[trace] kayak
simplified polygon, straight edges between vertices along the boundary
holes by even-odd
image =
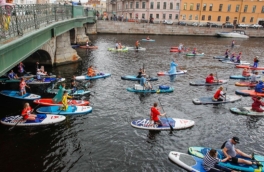
[[[264,97],[264,93],[259,93],[254,91],[256,90],[238,90],[234,92],[238,95],[247,96],[259,96]]]
[[[255,87],[257,83],[253,83],[245,81],[240,81],[242,82],[237,82],[236,81],[235,86],[246,87]]]
[[[251,111],[252,107],[240,107],[236,108],[237,107],[233,108],[230,108],[230,111],[236,114],[242,115],[253,116],[264,116],[264,112],[257,112],[252,110]]]
[[[83,114],[92,112],[92,107],[90,106],[76,106],[72,105],[67,107],[69,108],[65,111],[60,109],[61,106],[51,106],[41,107],[36,110],[39,113],[49,113],[63,115],[70,115]]]
[[[15,126],[34,126],[47,125],[61,122],[65,120],[66,118],[66,117],[61,115],[47,114],[36,114],[37,116],[35,120],[23,120],[21,115],[12,116],[6,117],[1,119],[1,123],[4,125]]]
[[[228,161],[224,162],[219,162],[218,165],[228,168],[245,172],[264,172],[264,169],[261,167],[256,166],[258,165],[248,165],[244,164],[232,163],[231,161]],[[189,153],[194,156],[201,158],[203,158],[207,153],[207,152],[211,150],[211,148],[201,147],[189,147]],[[254,155],[254,159],[259,162],[263,165],[264,165],[263,160],[264,162],[264,156],[258,155]],[[219,159],[223,159],[225,157],[221,149],[217,149]],[[238,158],[246,159],[247,160],[251,160],[251,159],[243,157],[239,155],[235,156]]]
[[[233,95],[227,95],[225,100],[223,101],[213,101],[212,98],[213,98],[212,96],[208,97],[195,98],[194,97],[193,102],[195,105],[199,105],[204,104],[202,105],[209,104],[215,104],[230,103],[240,100],[241,100],[241,96]]]
[[[226,56],[213,56],[214,59],[221,59],[226,60],[224,59],[229,60],[230,60],[230,57],[226,58]]]
[[[140,41],[145,41],[154,42],[156,40],[150,39],[143,39]]]
[[[76,44],[72,44],[71,46],[72,48],[76,48],[80,46],[81,45]]]
[[[127,47],[120,49],[112,48],[108,48],[108,51],[117,52],[127,52],[128,50],[128,48]]]
[[[174,88],[173,87],[169,87],[169,85],[167,89],[158,89],[160,88],[151,90],[146,90],[139,84],[135,84],[135,87],[133,88],[128,87],[127,90],[127,91],[131,92],[140,93],[170,93],[174,91]]]
[[[52,106],[57,105],[62,105],[62,103],[61,102],[57,103],[54,103],[52,99],[53,98],[41,98],[43,99],[38,99],[33,101],[34,103],[42,105],[50,106],[54,105]],[[89,102],[88,101],[78,100],[68,100],[68,105],[73,105],[71,104],[75,105],[80,106],[86,105],[89,105]]]
[[[111,76],[111,74],[110,73],[102,74],[102,73],[99,75],[95,75],[97,76],[90,77],[86,75],[78,76],[76,76],[76,80],[89,80],[102,79],[103,78],[104,79]]]
[[[258,67],[256,68],[251,66],[241,65],[236,65],[236,68],[247,68],[253,70],[264,70],[264,67]]]
[[[164,76],[177,75],[183,74],[187,73],[187,70],[181,70],[179,71],[178,71],[174,74],[170,74],[167,72],[158,72],[157,75],[160,76]]]
[[[67,89],[64,91],[67,91],[69,95],[78,95],[82,95],[90,93],[90,91],[86,90],[77,90],[72,94],[72,89]],[[59,90],[60,89],[52,89],[48,88],[47,91],[47,93],[53,94],[57,94]]]
[[[234,61],[227,60],[223,59],[225,60],[218,60],[221,61],[223,63],[231,64],[238,65],[240,64],[245,65],[250,65],[250,63],[246,61],[240,61],[240,63],[232,62]]]
[[[136,81],[140,81],[141,78],[137,78],[137,76],[129,75],[125,75],[127,76],[121,76],[121,79],[126,80]],[[159,79],[156,77],[152,77],[150,78],[146,78],[147,81],[156,81]]]
[[[182,119],[174,118],[160,118],[160,122],[161,121],[163,125],[161,126],[159,126],[155,124],[153,124],[153,121],[149,119],[142,119],[136,120],[131,122],[131,126],[139,129],[148,130],[159,130],[157,131],[166,130],[170,130],[170,126],[171,124],[172,128],[176,130],[183,129],[191,127],[195,124],[195,122],[191,120]],[[168,122],[169,120],[169,124]]]
[[[129,51],[130,50],[143,51],[147,50],[145,49],[147,48],[140,47],[137,49],[134,47],[127,47]]]
[[[241,75],[232,75],[228,78],[233,79],[249,80],[251,77],[249,76],[250,77],[245,77]],[[261,76],[260,75],[256,75],[256,78],[260,78]]]
[[[204,53],[199,54],[195,54],[189,53],[185,55],[188,56],[204,56]]]
[[[79,46],[80,48],[85,49],[98,49],[98,46]]]
[[[210,83],[206,83],[204,79],[200,79],[202,80],[198,80],[190,81],[189,84],[193,86],[209,86],[216,85],[220,85],[224,84],[228,82],[228,80],[221,80],[220,78],[219,82]]]
[[[0,90],[0,94],[5,95],[3,96],[7,96],[13,98],[27,100],[33,100],[41,98],[41,96],[39,95],[28,93],[27,93],[22,96],[21,96],[19,91],[9,90],[2,90],[1,92]]]
[[[172,151],[169,154],[169,158],[170,160],[183,168],[188,171],[195,172],[206,172],[204,168],[203,167],[203,159],[199,158],[195,156],[190,155],[183,153]]]

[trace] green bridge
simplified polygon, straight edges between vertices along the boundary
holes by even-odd
[[[7,72],[29,56],[53,38],[58,36],[74,28],[82,27],[86,24],[92,24],[96,22],[95,16],[96,12],[91,9],[85,8],[81,6],[53,4],[31,4],[29,5],[25,5],[5,6],[5,8],[1,7],[0,12],[0,76],[4,75]]]

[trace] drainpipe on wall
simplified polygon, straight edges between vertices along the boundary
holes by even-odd
[[[200,25],[201,17],[201,13],[203,6],[203,0],[199,1],[201,2],[200,7],[199,19],[199,23]]]
[[[240,19],[241,13],[243,2],[243,0],[241,0],[241,4],[240,5],[241,7],[239,11],[238,22],[239,25],[240,23]]]

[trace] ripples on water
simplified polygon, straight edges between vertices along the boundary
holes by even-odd
[[[17,127],[10,132],[6,126],[0,126],[0,153],[1,171],[109,171],[185,171],[168,160],[168,153],[173,150],[187,153],[187,148],[191,146],[202,146],[219,148],[225,140],[235,135],[239,137],[241,141],[238,147],[248,153],[255,152],[261,154],[264,148],[263,139],[263,119],[253,119],[249,117],[231,114],[228,108],[238,106],[250,106],[252,102],[250,98],[243,97],[242,101],[217,107],[209,105],[193,105],[192,98],[213,95],[217,87],[195,87],[189,86],[189,80],[204,78],[211,72],[218,74],[218,78],[228,79],[230,74],[241,74],[242,69],[234,69],[232,65],[224,64],[213,59],[212,56],[224,54],[227,45],[231,44],[232,39],[221,39],[213,37],[175,36],[150,36],[157,42],[141,42],[141,47],[147,47],[146,51],[137,52],[131,51],[127,53],[114,53],[106,51],[108,47],[114,47],[116,39],[126,46],[133,46],[136,40],[147,37],[143,35],[95,35],[90,37],[94,44],[99,46],[99,50],[89,51],[82,49],[77,49],[78,53],[82,58],[83,62],[53,68],[53,73],[70,79],[72,75],[79,75],[86,72],[88,65],[95,65],[100,71],[113,73],[110,78],[93,81],[90,88],[92,92],[91,96],[86,96],[93,108],[93,113],[86,115],[68,116],[66,121],[58,125],[32,128],[21,128]],[[133,86],[134,82],[121,80],[121,75],[134,74],[144,65],[149,75],[155,76],[157,72],[169,70],[169,63],[175,58],[181,69],[188,69],[188,74],[181,76],[177,76],[176,81],[171,83],[168,77],[159,77],[159,81],[153,82],[153,86],[165,83],[176,87],[173,94],[160,94],[144,95],[134,94],[126,91],[127,87]],[[197,123],[193,128],[179,131],[175,131],[171,135],[168,131],[156,132],[150,132],[133,128],[130,125],[131,120],[148,117],[151,105],[159,99],[160,98],[165,111],[169,117],[192,119]],[[233,49],[237,53],[241,51],[243,60],[253,61],[254,55],[263,56],[263,40],[251,38],[247,40],[235,40],[241,47]],[[207,54],[203,57],[191,58],[169,52],[170,46],[176,46],[180,43],[191,48],[196,47],[198,51]],[[1,97],[1,107],[5,113],[1,113],[1,117],[14,113],[19,113],[23,103],[12,99]],[[234,86],[235,80],[230,80],[225,86],[229,95],[234,93],[235,89],[241,89]],[[17,88],[17,86],[10,86],[6,85],[2,88]],[[41,89],[37,87],[34,92],[41,93]],[[263,66],[262,57],[259,66]]]

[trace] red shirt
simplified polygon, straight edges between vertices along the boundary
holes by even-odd
[[[27,119],[28,118],[30,113],[32,110],[32,108],[30,107],[26,107],[28,108],[24,108],[22,111],[21,115],[22,115],[24,119]]]
[[[26,85],[25,81],[20,82],[20,85],[19,85],[21,89],[25,87]]]
[[[218,89],[215,94],[214,97],[216,99],[218,99],[221,95],[222,90]]]
[[[252,109],[256,108],[260,108],[260,106],[264,106],[264,103],[257,99],[258,98],[253,97],[252,98],[254,102],[252,104]]]
[[[214,77],[210,75],[208,77],[207,75],[206,82],[207,83],[213,83],[214,81]]]
[[[159,109],[158,111],[155,107],[151,107],[151,114],[152,120],[157,121],[159,121],[158,115],[160,115]]]

